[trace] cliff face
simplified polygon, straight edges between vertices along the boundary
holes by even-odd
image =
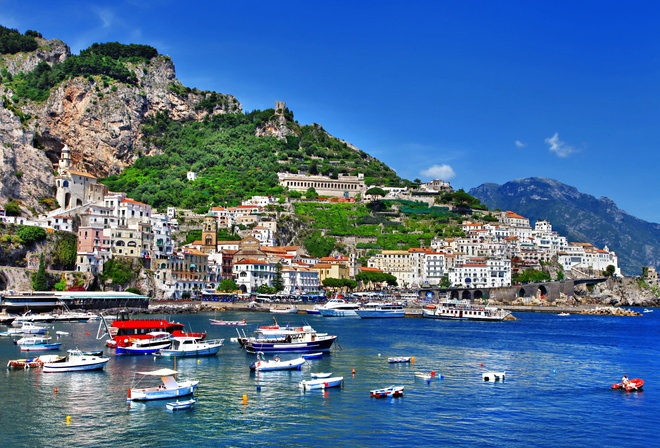
[[[130,85],[115,81],[105,81],[97,77],[70,79],[53,88],[48,99],[42,103],[29,103],[20,107],[22,122],[11,100],[14,92],[4,91],[5,100],[0,103],[0,205],[10,198],[18,200],[25,212],[41,212],[46,208],[38,200],[54,196],[54,166],[64,145],[70,146],[74,169],[100,177],[118,173],[140,156],[158,153],[159,149],[147,146],[141,137],[141,127],[145,120],[159,112],[167,111],[172,119],[180,121],[201,120],[208,115],[240,111],[242,107],[235,98],[224,94],[224,102],[210,111],[196,107],[211,92],[187,91],[176,78],[174,65],[168,57],[159,56],[148,62],[129,66],[138,79],[137,85]],[[0,66],[12,74],[30,71],[40,62],[59,63],[71,56],[68,47],[59,41],[40,41],[41,47],[35,52],[0,57]]]

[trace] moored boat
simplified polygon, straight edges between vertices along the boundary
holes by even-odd
[[[166,404],[166,408],[173,411],[191,409],[197,401],[194,399],[190,399],[188,400],[181,401],[177,400],[176,402],[170,402]]]
[[[514,319],[512,315],[509,311],[491,306],[472,304],[467,300],[445,300],[437,305],[434,309],[423,309],[423,317],[436,319],[459,320],[492,321],[501,321],[507,319]]]
[[[297,314],[299,310],[297,307],[293,306],[289,306],[289,307],[280,308],[276,307],[271,307],[269,310],[270,313],[275,314]]]
[[[316,353],[312,353],[304,354],[300,355],[305,359],[307,360],[314,359],[321,359],[323,355],[323,352],[318,352]]]
[[[331,377],[332,375],[332,373],[328,372],[317,372],[315,373],[311,373],[311,377],[316,379],[327,378]]]
[[[337,336],[318,333],[309,327],[309,330],[302,331],[292,330],[277,334],[266,334],[261,330],[257,330],[254,337],[248,338],[245,342],[244,347],[248,353],[268,352],[273,353],[293,352],[306,353],[324,352],[329,351]]]
[[[291,370],[300,370],[301,366],[307,361],[301,357],[288,360],[281,360],[278,355],[274,359],[266,360],[262,351],[257,354],[257,359],[254,363],[250,364],[250,369],[257,371]]]
[[[57,342],[53,343],[49,342],[51,338],[43,336],[31,336],[22,338],[16,342],[20,347],[20,351],[38,351],[59,350],[62,344],[61,342]]]
[[[159,350],[168,348],[171,346],[172,340],[171,333],[161,331],[147,333],[147,338],[133,339],[129,339],[128,343],[123,345],[118,345],[116,348],[116,354],[140,355],[153,354],[159,351]]]
[[[409,363],[414,358],[412,357],[389,357],[388,359],[388,363]]]
[[[199,381],[195,380],[177,381],[175,377],[178,372],[175,370],[164,368],[153,371],[137,372],[132,385],[128,390],[127,401],[142,401],[173,398],[192,395],[198,387]],[[160,377],[162,383],[157,386],[139,387],[143,380],[153,377]]]
[[[299,383],[299,387],[305,390],[324,389],[336,387],[341,387],[343,383],[344,379],[343,377],[329,377],[327,378],[323,378],[308,380],[303,380]]]
[[[484,372],[482,375],[482,379],[485,381],[495,382],[496,381],[504,381],[506,376],[506,374],[503,370],[502,372]]]
[[[244,326],[248,325],[246,319],[235,321],[228,321],[213,319],[209,319],[211,325],[218,326]]]
[[[404,392],[404,386],[390,386],[390,387],[372,390],[370,392],[370,396],[376,398],[387,398],[391,397],[393,398],[403,396]]]
[[[200,341],[193,337],[176,337],[171,339],[171,347],[160,349],[157,353],[158,355],[166,357],[199,357],[216,355],[224,343],[224,339],[204,340]]]
[[[356,312],[359,317],[364,319],[371,318],[400,318],[405,317],[405,309],[401,304],[393,303],[370,302],[360,307]]]
[[[45,362],[57,362],[62,361],[66,359],[66,357],[58,355],[42,355],[34,358],[22,359],[9,360],[7,364],[7,369],[22,369],[39,368],[43,366]]]
[[[322,306],[318,308],[321,315],[325,317],[357,317],[357,309],[361,306],[356,303],[350,303],[343,299],[334,298],[330,300]]]
[[[79,350],[69,350],[66,359],[62,361],[50,362],[45,362],[43,365],[43,372],[47,373],[68,372],[88,371],[97,370],[102,370],[109,360],[111,358],[92,355],[88,355]]]

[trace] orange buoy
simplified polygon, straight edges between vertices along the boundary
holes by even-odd
[[[484,363],[482,361],[480,364],[481,367],[484,367]]]
[[[356,373],[355,369],[352,369],[352,375],[355,375]]]
[[[55,386],[54,391],[55,394],[58,393],[58,388],[56,387]]]

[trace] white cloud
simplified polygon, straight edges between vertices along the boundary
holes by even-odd
[[[451,166],[445,164],[439,165],[435,164],[427,169],[420,171],[420,174],[425,177],[447,181],[451,179],[456,175],[454,171]]]
[[[515,142],[515,146],[518,148],[525,148],[527,145],[521,141],[520,140],[516,140]]]
[[[545,143],[549,144],[549,150],[553,152],[560,157],[566,157],[575,151],[575,148],[567,144],[559,139],[558,133],[556,133],[551,137],[545,139]]]

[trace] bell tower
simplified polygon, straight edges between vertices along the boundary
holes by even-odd
[[[209,214],[204,219],[202,230],[202,243],[204,247],[204,252],[208,253],[217,249],[217,220],[215,215]]]

